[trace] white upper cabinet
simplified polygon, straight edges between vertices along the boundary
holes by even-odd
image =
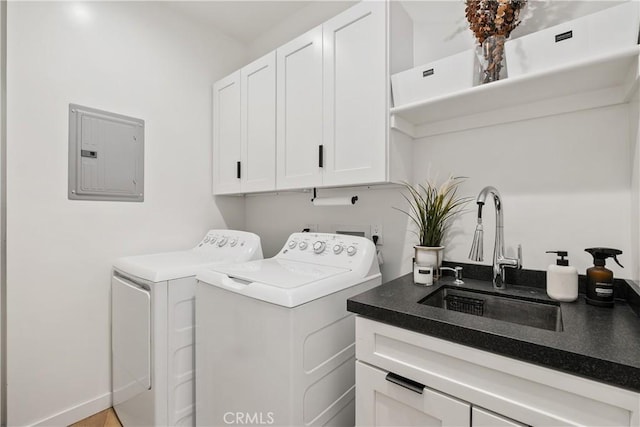
[[[320,147],[323,143],[322,138],[322,63],[323,59],[322,44],[322,27],[319,26],[281,47],[277,51],[277,189],[287,189],[318,186],[322,185],[322,170],[319,160]]]
[[[228,87],[230,77],[214,85],[214,194],[225,194],[382,183],[409,179],[411,175],[411,139],[397,132],[389,133],[388,122],[389,109],[388,16],[389,3],[384,1],[363,1],[242,69],[227,94],[219,89]],[[241,155],[227,153],[232,149],[237,150],[237,137],[241,140]],[[236,97],[240,89],[240,108],[226,98]],[[242,130],[238,137],[235,126]]]
[[[241,159],[241,134],[240,130],[241,112],[240,71],[238,71],[215,83],[213,88],[213,194],[220,194],[237,193],[241,191],[241,183],[238,169]]]
[[[276,143],[276,75],[275,51],[241,69],[241,170],[242,192],[266,191],[275,189]]]
[[[323,186],[359,184],[386,181],[386,145],[388,108],[387,99],[387,84],[388,74],[386,56],[386,2],[372,1],[360,3],[325,23],[323,27],[324,74],[323,78],[324,108],[323,134],[325,169]]]
[[[213,194],[235,194],[248,192],[273,190],[275,186],[275,158],[276,114],[275,107],[276,89],[275,52],[272,52],[214,84],[213,93]]]

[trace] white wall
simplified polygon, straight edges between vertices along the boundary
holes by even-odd
[[[6,349],[6,190],[6,169],[5,165],[6,155],[6,2],[0,3],[0,425],[6,425],[6,359],[5,355]]]
[[[631,203],[632,203],[631,218],[640,218],[640,117],[640,90],[636,90],[635,96],[630,103],[629,114],[630,130],[630,134],[632,149],[632,155],[630,156],[632,173],[632,179],[631,183],[632,191]],[[631,225],[632,237],[632,250],[630,255],[636,260],[640,260],[640,221],[632,221]],[[634,272],[630,277],[640,284],[640,261],[639,261]]]
[[[247,62],[243,46],[183,18],[156,2],[11,2],[8,6],[8,197],[8,424],[13,425],[65,425],[110,406],[110,267],[114,257],[191,247],[208,228],[225,227],[243,228],[243,200],[234,198],[213,199],[211,195],[211,83]],[[67,195],[68,103],[75,103],[145,119],[145,203],[69,201]]]
[[[545,250],[568,250],[570,263],[582,272],[592,264],[592,257],[583,249],[596,246],[614,247],[625,251],[619,260],[626,267],[623,271],[612,262],[607,263],[617,277],[632,278],[638,262],[631,253],[631,147],[629,132],[629,104],[614,106],[482,128],[416,140],[414,156],[415,177],[419,180],[426,178],[426,164],[443,174],[451,173],[470,177],[463,187],[465,193],[475,197],[484,186],[491,185],[500,190],[503,200],[505,241],[508,252],[514,257],[517,244],[522,244],[524,268],[543,270],[556,259]],[[454,225],[454,233],[448,244],[444,258],[465,263],[476,224],[476,209],[471,210]],[[494,207],[488,203],[483,210],[485,245],[485,264],[490,264],[494,237]]]
[[[358,187],[346,189],[322,189],[317,193],[321,197],[348,196],[358,195],[358,202],[352,206],[314,206],[310,201],[312,194],[295,192],[250,196],[246,198],[246,225],[248,230],[256,233],[262,236],[264,257],[274,256],[282,247],[291,233],[300,231],[308,224],[317,225],[320,232],[334,232],[342,226],[369,227],[373,225],[382,225],[383,233],[382,245],[377,248],[382,252],[384,263],[381,267],[383,280],[390,280],[410,271],[413,254],[412,245],[416,243],[416,237],[407,232],[408,218],[393,207],[402,208],[406,206],[398,187],[394,188],[372,187]]]

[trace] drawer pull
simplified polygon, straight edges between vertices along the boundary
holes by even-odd
[[[417,393],[422,394],[425,387],[424,385],[415,381],[406,378],[396,374],[389,372],[385,378],[388,381],[405,388]]]

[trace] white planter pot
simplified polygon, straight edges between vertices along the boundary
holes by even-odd
[[[419,246],[415,246],[415,261],[418,266],[422,266],[435,267],[438,273],[441,266],[442,266],[444,247],[442,246],[435,247]]]

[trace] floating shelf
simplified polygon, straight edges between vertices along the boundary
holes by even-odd
[[[640,47],[634,46],[610,54],[526,75],[518,76],[398,107],[391,108],[391,127],[415,138],[461,130],[602,106],[628,102],[636,91],[638,84]]]

